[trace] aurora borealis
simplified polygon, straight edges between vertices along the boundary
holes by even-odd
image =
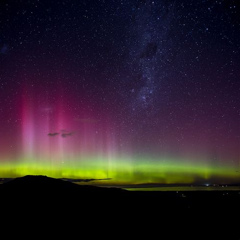
[[[32,174],[61,178],[84,179],[99,179],[110,178],[108,184],[133,184],[150,183],[183,184],[206,183],[240,183],[240,46],[239,42],[240,34],[239,4],[237,0],[165,1],[132,0],[90,1],[65,0],[61,1],[13,1],[3,0],[0,5],[0,177],[9,178]]]

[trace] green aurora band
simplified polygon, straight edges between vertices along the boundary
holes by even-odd
[[[112,159],[110,160],[104,157],[82,156],[80,160],[76,158],[63,162],[53,163],[47,159],[45,161],[37,162],[33,159],[18,159],[18,161],[2,161],[0,165],[0,176],[3,178],[13,178],[28,175],[43,175],[56,178],[87,179],[99,179],[111,178],[107,181],[101,181],[101,184],[117,185],[128,184],[141,184],[145,183],[152,184],[192,184],[201,182],[232,183],[236,183],[240,181],[240,174],[235,167],[227,165],[223,166],[211,165],[207,162],[193,162],[180,159],[175,159],[167,158],[163,159],[145,158],[132,158],[128,157]],[[93,182],[98,184],[97,180]]]

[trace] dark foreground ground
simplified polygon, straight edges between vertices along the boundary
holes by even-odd
[[[148,192],[140,191],[134,192],[116,188],[106,188],[83,185],[78,185],[67,181],[41,176],[27,176],[15,179],[0,185],[0,196],[1,216],[2,220],[10,226],[28,228],[33,225],[38,228],[37,232],[41,232],[45,230],[47,226],[52,229],[54,224],[57,226],[56,235],[65,230],[67,226],[73,229],[69,233],[73,231],[79,231],[79,235],[86,231],[89,238],[98,236],[102,238],[108,235],[113,231],[115,235],[111,235],[114,239],[127,231],[130,238],[130,231],[136,240],[146,234],[150,240],[151,233],[157,234],[159,239],[200,239],[221,239],[240,239],[240,192],[236,191],[197,191],[175,192]]]

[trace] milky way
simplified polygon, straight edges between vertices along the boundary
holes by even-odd
[[[112,178],[111,183],[197,183],[201,182],[234,183],[239,182],[240,146],[240,74],[239,41],[240,33],[239,4],[236,0],[203,1],[136,1],[74,1],[32,1],[16,2],[2,1],[0,5],[0,78],[0,177],[14,177],[29,174],[38,174],[68,178]]]

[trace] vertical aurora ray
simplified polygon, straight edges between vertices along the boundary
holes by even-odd
[[[22,103],[22,147],[22,152],[25,157],[29,158],[33,157],[34,151],[34,143],[35,139],[34,135],[35,131],[34,126],[34,120],[32,107],[32,103],[25,98],[23,98]]]
[[[202,160],[199,153],[197,158],[193,159],[193,156],[187,156],[187,150],[184,159],[179,156],[172,157],[165,155],[160,152],[143,154],[140,150],[138,154],[134,154],[128,146],[125,148],[119,148],[119,144],[116,132],[109,119],[98,118],[83,109],[77,117],[73,111],[75,100],[69,100],[64,95],[64,99],[56,96],[61,95],[58,91],[55,98],[54,104],[50,104],[42,99],[46,97],[40,94],[35,96],[23,95],[20,106],[21,124],[21,148],[17,159],[9,159],[5,164],[1,164],[0,171],[2,177],[15,177],[30,174],[37,174],[46,175],[54,177],[75,178],[94,178],[98,179],[107,178],[112,178],[106,184],[128,184],[151,183],[163,183],[167,184],[180,183],[189,184],[197,181],[206,182],[224,179],[223,181],[231,183],[240,179],[239,175],[231,164],[227,164],[220,166],[211,163],[207,157],[202,154]],[[48,133],[59,133],[55,136],[49,136]],[[70,136],[62,137],[66,133],[72,133]],[[72,104],[71,109],[67,105]]]
[[[81,171],[81,176],[97,177],[96,172],[91,174],[91,166],[95,164],[101,165],[101,169],[97,169],[101,176],[109,177],[109,169],[117,154],[115,137],[109,121],[99,120],[92,115],[88,114],[86,111],[82,110],[81,115],[77,117],[73,112],[69,110],[67,103],[74,105],[74,101],[69,101],[65,98],[56,97],[56,101],[51,106],[46,103],[42,104],[44,96],[39,95],[31,96],[23,94],[20,105],[21,119],[21,154],[17,157],[17,161],[16,165],[10,163],[12,171],[17,173],[21,172],[21,166],[29,170],[29,174],[36,172],[43,174],[57,172],[59,176],[65,175],[69,171],[73,173],[80,170],[74,167],[85,169],[85,174]],[[72,176],[81,177],[80,175],[72,174]],[[24,93],[29,92],[25,89]],[[55,133],[55,135],[49,135]]]
[[[56,98],[55,105],[42,104],[44,96],[28,96],[26,93],[22,98],[20,109],[20,114],[22,119],[21,126],[21,148],[17,159],[10,159],[5,163],[1,163],[0,172],[2,177],[15,177],[30,174],[37,174],[46,175],[54,177],[75,178],[94,178],[98,179],[107,178],[112,178],[106,184],[128,184],[151,183],[163,183],[168,184],[179,183],[190,184],[196,181],[207,182],[222,179],[226,182],[230,183],[240,179],[239,175],[231,164],[227,164],[220,166],[209,164],[207,157],[199,157],[194,159],[186,155],[183,159],[179,156],[172,157],[161,154],[161,152],[144,154],[140,152],[136,155],[128,147],[119,149],[119,144],[116,132],[109,119],[99,119],[83,110],[80,116],[76,117],[75,113],[68,108],[69,103],[74,106],[74,101],[64,101],[60,98]],[[49,136],[48,133],[59,133],[55,136]],[[73,133],[64,137],[61,135],[71,133]]]

